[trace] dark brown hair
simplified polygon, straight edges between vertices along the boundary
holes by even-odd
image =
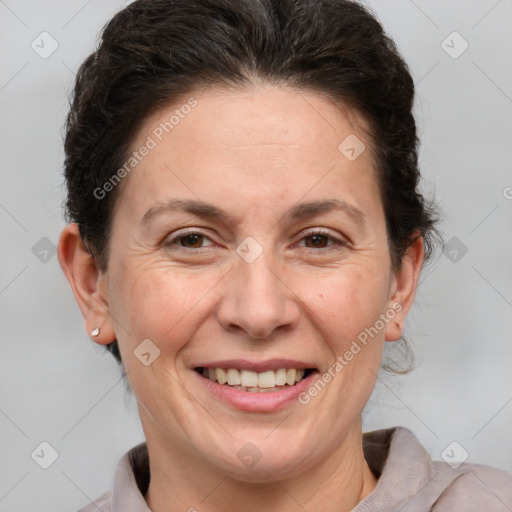
[[[103,271],[107,269],[109,238],[115,202],[121,189],[120,185],[100,199],[95,192],[112,178],[125,162],[132,142],[143,121],[158,109],[201,87],[218,86],[242,88],[261,81],[317,91],[357,110],[368,122],[386,220],[393,268],[398,269],[404,252],[418,234],[424,238],[426,260],[431,255],[437,233],[434,205],[426,201],[419,191],[418,142],[413,114],[414,84],[406,64],[376,18],[364,7],[356,2],[343,0],[137,0],[115,15],[104,29],[97,50],[86,59],[78,72],[66,126],[65,149],[65,174],[68,192],[66,207],[67,221],[78,223],[83,241]],[[107,347],[121,361],[116,340]]]

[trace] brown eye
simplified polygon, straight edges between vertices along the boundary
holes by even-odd
[[[350,244],[341,238],[338,238],[334,236],[328,231],[321,229],[317,229],[305,234],[301,239],[299,244],[302,248],[313,249],[318,249],[318,251],[313,251],[313,253],[318,253],[320,254],[326,251],[335,250],[343,250]]]
[[[203,235],[197,234],[189,234],[178,239],[180,244],[180,246],[187,248],[199,248],[201,247],[205,237]]]
[[[303,238],[306,242],[306,247],[315,248],[323,248],[328,246],[328,241],[330,237],[326,235],[320,234],[313,234]],[[310,241],[308,244],[308,240]]]
[[[179,250],[186,251],[208,249],[215,245],[209,237],[198,231],[189,231],[191,232],[179,233],[164,244],[167,250]]]

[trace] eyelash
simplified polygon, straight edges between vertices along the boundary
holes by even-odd
[[[194,251],[198,252],[203,250],[207,250],[211,246],[195,248],[188,248],[178,245],[179,241],[193,235],[198,235],[213,242],[208,236],[197,230],[190,230],[172,238],[170,241],[165,243],[165,248],[177,248],[178,250],[187,252]],[[349,243],[335,237],[327,231],[319,228],[306,233],[301,237],[300,241],[318,235],[327,237],[332,243],[332,244],[318,249],[331,250],[337,247],[340,248],[348,247]],[[315,250],[315,247],[305,247],[303,248]],[[318,253],[318,250],[314,251]]]

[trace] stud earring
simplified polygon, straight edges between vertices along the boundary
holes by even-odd
[[[100,328],[98,327],[94,328],[91,332],[91,335],[94,337],[98,336],[100,332]]]

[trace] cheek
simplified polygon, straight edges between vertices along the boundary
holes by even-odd
[[[328,338],[337,340],[343,345],[355,338],[364,329],[374,324],[387,305],[389,291],[385,272],[381,269],[351,265],[350,267],[340,268],[337,275],[328,280],[320,281],[321,292],[309,294],[310,300],[306,300],[315,316],[321,320],[320,325],[324,324],[324,331],[327,331]]]
[[[215,296],[214,290],[215,284],[221,278],[214,272],[200,271],[196,274],[185,274],[176,269],[155,263],[150,266],[141,266],[137,269],[127,268],[123,275],[119,274],[113,292],[114,301],[111,305],[111,314],[119,323],[120,345],[131,351],[145,339],[149,339],[158,346],[163,354],[173,355],[190,339],[203,321],[208,309],[212,309],[210,302]]]
[[[345,400],[333,399],[332,410],[336,410],[341,419],[347,409],[357,409],[366,402],[375,384],[375,380],[380,368],[384,343],[385,323],[380,318],[385,313],[388,302],[388,284],[386,270],[368,267],[360,268],[355,266],[345,272],[340,269],[340,275],[315,295],[316,300],[314,314],[318,318],[317,327],[329,347],[330,357],[326,371],[330,370],[336,377],[332,380],[334,387],[344,391]]]

